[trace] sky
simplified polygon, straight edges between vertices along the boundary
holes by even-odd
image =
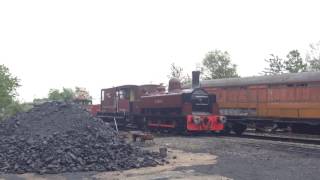
[[[310,43],[317,43],[320,39],[320,1],[303,0],[299,1],[259,0],[207,0],[124,0],[104,1],[62,0],[48,1],[44,0],[34,1],[0,0],[0,63],[8,67],[13,75],[18,77],[22,86],[18,90],[20,100],[26,102],[38,98],[46,97],[50,88],[74,87],[78,86],[87,88],[93,97],[95,103],[99,102],[100,89],[125,84],[167,83],[171,62],[182,67],[186,73],[191,73],[201,62],[207,52],[217,49],[229,52],[233,63],[237,64],[239,76],[249,76],[258,75],[266,66],[265,59],[272,53],[284,57],[290,50],[297,49],[303,54],[307,53]]]

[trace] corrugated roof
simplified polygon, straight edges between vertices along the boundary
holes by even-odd
[[[248,77],[236,78],[218,79],[212,80],[204,80],[200,82],[202,88],[203,87],[227,87],[238,86],[259,85],[281,84],[307,83],[308,82],[320,82],[320,72],[305,72],[301,73],[288,73],[279,75],[259,76]],[[187,88],[191,87],[191,84],[188,84],[184,87]]]

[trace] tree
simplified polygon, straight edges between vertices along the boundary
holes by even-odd
[[[59,89],[50,89],[48,94],[48,98],[49,100],[60,101],[69,101],[73,100],[74,96],[74,91],[72,89],[68,88],[63,88],[62,92],[59,91]]]
[[[75,95],[74,91],[72,89],[68,88],[63,88],[62,93],[61,91],[61,96],[64,101],[72,101],[74,99]]]
[[[174,78],[176,78],[180,80],[180,82],[184,84],[187,83],[191,82],[191,79],[189,75],[188,74],[184,74],[183,69],[182,67],[178,66],[173,63],[172,62],[170,69],[170,74],[168,76],[169,79]]]
[[[53,100],[57,101],[58,100],[62,100],[62,97],[60,93],[59,89],[50,89],[48,94],[48,98],[49,100]]]
[[[293,50],[291,51],[290,51],[286,57],[287,57],[286,61],[284,62],[285,66],[285,69],[290,73],[292,73],[305,72],[307,68],[307,64],[305,63],[300,55],[300,54],[298,50]]]
[[[75,89],[74,93],[75,99],[79,99],[84,100],[92,101],[92,97],[91,97],[89,92],[84,88],[79,87],[75,87]]]
[[[320,71],[320,40],[318,43],[314,44],[310,44],[310,50],[307,52],[306,59],[309,64],[308,70],[311,71]]]
[[[239,77],[237,73],[236,65],[231,63],[231,59],[229,53],[225,51],[226,52],[223,52],[219,50],[215,50],[206,54],[206,55],[202,62],[202,68],[201,68],[204,75],[204,79],[218,79],[222,78]]]
[[[13,109],[17,107],[13,106],[16,105],[17,101],[16,103],[15,99],[17,95],[16,89],[20,86],[18,78],[12,75],[7,67],[3,65],[0,65],[0,119],[1,119],[8,116],[10,114],[11,110],[14,111]]]
[[[281,74],[285,72],[285,69],[284,60],[273,54],[270,54],[271,57],[270,58],[265,60],[268,64],[269,67],[264,69],[263,73],[266,75],[272,75]]]
[[[11,116],[15,114],[24,110],[24,105],[21,104],[17,101],[13,101],[5,108],[3,118],[6,118]]]
[[[269,67],[264,69],[263,73],[266,75],[272,75],[286,73],[294,73],[303,72],[307,71],[307,64],[303,59],[301,56],[299,51],[297,50],[291,50],[287,55],[285,59],[283,59],[273,54],[271,54],[271,57],[265,61],[267,62]]]
[[[13,101],[17,94],[16,89],[20,86],[18,78],[14,76],[10,73],[8,68],[3,65],[0,65],[0,108],[3,108],[10,104]]]

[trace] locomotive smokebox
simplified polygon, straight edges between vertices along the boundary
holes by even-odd
[[[192,71],[192,87],[193,89],[201,87],[200,86],[200,71]]]

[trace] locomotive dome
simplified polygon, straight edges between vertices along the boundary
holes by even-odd
[[[179,79],[175,78],[171,78],[169,81],[169,85],[168,90],[170,92],[177,90],[181,90],[181,83]]]

